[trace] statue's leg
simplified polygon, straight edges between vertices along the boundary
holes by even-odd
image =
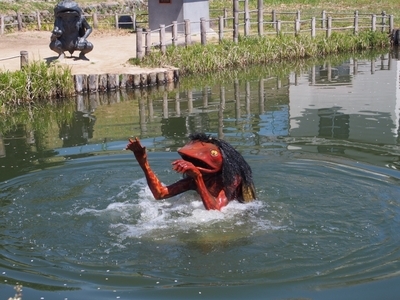
[[[62,48],[62,44],[61,41],[57,40],[53,41],[52,41],[49,46],[51,50],[52,50],[59,54],[59,57],[57,58],[61,59],[64,58],[64,52]]]
[[[93,44],[87,41],[86,41],[84,46],[82,50],[81,48],[81,52],[79,56],[79,57],[83,59],[88,59],[85,56],[85,55],[93,50]]]

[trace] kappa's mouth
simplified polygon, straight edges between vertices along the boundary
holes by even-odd
[[[183,154],[180,153],[181,156],[183,160],[190,162],[195,166],[200,169],[206,171],[214,171],[214,168],[205,162],[199,159]]]
[[[79,15],[79,14],[76,10],[64,9],[66,10],[61,10],[57,13],[60,14],[74,14]]]

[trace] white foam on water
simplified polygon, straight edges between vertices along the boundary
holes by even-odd
[[[130,186],[126,186],[121,192],[114,196],[108,198],[107,201],[126,200],[122,202],[113,202],[109,204],[103,209],[83,208],[76,213],[80,215],[90,214],[103,219],[109,219],[110,225],[110,231],[117,236],[120,241],[130,238],[141,238],[145,236],[156,238],[165,238],[173,236],[177,233],[187,232],[191,230],[204,231],[236,231],[238,227],[253,231],[275,229],[270,221],[265,218],[265,214],[259,212],[266,209],[266,205],[258,200],[247,204],[243,204],[236,201],[232,201],[220,211],[216,210],[206,210],[198,194],[194,192],[187,192],[169,199],[159,201],[155,200],[144,178],[139,180],[134,181]]]

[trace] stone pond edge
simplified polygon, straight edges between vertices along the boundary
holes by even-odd
[[[165,85],[179,81],[179,69],[170,69],[170,70],[150,72],[146,73],[140,72],[129,74],[115,74],[111,73],[103,74],[77,74],[73,75],[73,79],[75,91],[77,94],[87,93],[106,92],[121,89],[137,89],[160,85]]]

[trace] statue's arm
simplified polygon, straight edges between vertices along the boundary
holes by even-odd
[[[196,186],[196,190],[200,196],[204,205],[207,210],[219,210],[223,207],[227,205],[229,201],[223,189],[220,190],[217,195],[214,196],[208,189],[204,181],[201,173],[196,166],[191,163],[181,159],[174,161],[173,164],[173,169],[179,173],[185,174],[188,178],[192,178]]]
[[[63,34],[62,27],[62,20],[61,22],[60,18],[56,18],[54,22],[54,29],[52,30],[52,34],[51,39],[52,41],[58,38]]]
[[[144,173],[149,187],[155,199],[159,200],[172,197],[188,190],[195,189],[196,186],[192,178],[188,177],[183,179],[168,186],[163,185],[151,168],[148,162],[147,157],[146,148],[141,145],[139,139],[135,138],[136,139],[130,139],[126,149],[130,150],[134,153],[135,157],[138,162]]]
[[[82,37],[83,39],[87,39],[87,38],[91,33],[92,32],[92,28],[85,18],[83,16],[81,26],[85,29],[85,33]]]

